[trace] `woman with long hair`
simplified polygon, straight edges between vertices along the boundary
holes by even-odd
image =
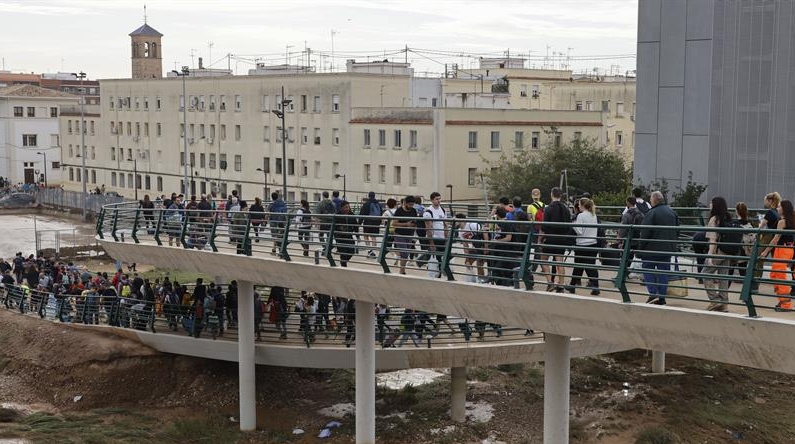
[[[723,197],[716,196],[711,199],[710,210],[710,218],[707,225],[708,229],[706,237],[709,243],[708,256],[705,261],[702,273],[706,275],[713,274],[715,278],[704,277],[703,282],[708,296],[711,302],[708,306],[708,310],[713,311],[728,312],[727,304],[728,300],[729,276],[734,263],[733,256],[720,250],[719,241],[721,234],[712,229],[720,227],[730,227],[732,218],[729,213],[726,201]]]
[[[762,218],[759,223],[759,230],[767,229],[772,230],[777,228],[780,217],[777,209],[780,205],[781,197],[778,192],[771,192],[766,195],[764,199],[764,207],[766,210]],[[772,242],[773,237],[772,233],[761,233],[758,240],[761,252],[763,253],[756,262],[754,270],[754,281],[752,287],[753,290],[758,290],[759,284],[758,279],[762,278],[763,270],[764,258],[770,253],[775,245]]]
[[[598,229],[594,226],[599,223],[596,214],[596,209],[594,203],[591,199],[585,197],[578,200],[579,213],[577,213],[575,222],[578,225],[573,228],[577,235],[575,239],[576,248],[574,250],[575,256],[574,261],[576,265],[573,269],[571,282],[565,289],[571,293],[575,293],[575,289],[581,285],[581,279],[584,271],[588,276],[589,282],[590,294],[596,296],[600,294],[598,269],[594,268],[598,252],[597,245]],[[580,225],[595,225],[588,227],[584,227]]]
[[[738,261],[737,266],[740,276],[744,277],[747,272],[748,257],[750,256],[752,247],[756,239],[756,233],[749,231],[743,234],[743,244],[741,252],[741,259]],[[751,231],[754,227],[750,219],[748,207],[745,202],[738,202],[736,205],[735,210],[737,217],[737,223],[740,227]]]
[[[793,258],[793,244],[795,240],[795,236],[791,230],[795,230],[795,213],[792,202],[788,200],[782,200],[777,209],[780,217],[775,228],[783,232],[775,233],[769,245],[765,247],[762,257],[766,257],[773,249],[773,258],[770,275],[770,279],[782,281],[774,284],[774,289],[779,301],[775,307],[775,311],[789,311],[793,309],[792,300],[790,299],[791,279],[795,277],[790,269]]]

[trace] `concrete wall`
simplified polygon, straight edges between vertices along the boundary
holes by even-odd
[[[635,163],[635,175],[647,182],[656,179],[667,179],[674,189],[685,181],[689,170],[697,182],[709,184],[708,195],[721,195],[731,202],[742,200],[758,206],[765,193],[776,190],[785,193],[795,187],[795,177],[791,173],[795,165],[795,133],[789,124],[795,108],[795,6],[789,1],[758,2],[749,0],[641,0],[639,4],[638,48],[638,94]]]

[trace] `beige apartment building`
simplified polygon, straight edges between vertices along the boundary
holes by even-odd
[[[214,193],[223,198],[235,188],[245,197],[263,196],[280,189],[286,176],[288,200],[317,200],[323,190],[344,190],[350,200],[357,200],[371,190],[384,197],[412,194],[426,195],[452,184],[455,199],[479,199],[484,195],[478,173],[487,167],[483,160],[541,147],[547,143],[562,143],[576,137],[592,137],[612,150],[617,117],[602,106],[603,101],[619,101],[610,88],[591,93],[587,89],[596,82],[574,81],[568,71],[487,68],[476,78],[417,78],[408,64],[387,62],[359,63],[349,61],[346,72],[319,74],[306,67],[284,65],[277,67],[258,66],[247,75],[233,76],[228,71],[199,69],[182,76],[101,80],[101,109],[91,110],[92,131],[86,138],[86,162],[88,187],[116,191],[126,197],[167,194],[183,190],[186,163],[190,194]],[[81,189],[80,133],[72,130],[81,117],[71,112],[61,115],[65,188]],[[621,101],[634,103],[634,82],[629,82]],[[579,99],[600,105],[576,108]],[[286,159],[282,159],[282,134],[286,134]],[[142,58],[133,45],[133,67]],[[160,34],[149,26],[146,33],[156,35],[158,47]],[[285,131],[275,111],[283,112]]]

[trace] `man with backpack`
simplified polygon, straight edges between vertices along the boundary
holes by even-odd
[[[376,259],[376,254],[373,250],[377,245],[377,237],[380,231],[381,219],[383,212],[382,206],[376,198],[375,192],[370,190],[367,201],[362,205],[359,216],[370,216],[361,218],[363,233],[363,238],[365,245],[368,249],[368,257],[372,259]]]
[[[337,208],[334,202],[330,199],[328,190],[322,193],[322,199],[317,204],[315,212],[319,225],[319,242],[325,246],[325,239],[331,227],[332,217],[337,212]]]
[[[639,230],[636,228],[623,227],[618,229],[618,241],[617,248],[622,249],[629,234],[631,234],[630,245],[630,250],[626,266],[626,272],[628,276],[631,272],[635,253],[639,243]],[[637,202],[635,196],[631,196],[626,199],[626,208],[622,215],[620,224],[629,226],[630,225],[638,226],[643,224],[644,217],[644,213],[637,208]]]
[[[435,256],[437,263],[437,277],[441,277],[441,270],[440,268],[446,244],[447,236],[446,212],[441,205],[441,193],[435,192],[430,194],[431,206],[425,209],[422,215],[425,222],[426,235],[428,248],[427,253],[428,261],[430,262],[431,257]],[[429,266],[429,272],[431,267]]]
[[[268,218],[271,229],[271,234],[274,240],[273,247],[271,253],[275,255],[277,254],[277,249],[281,250],[282,239],[286,220],[287,207],[285,201],[280,196],[278,192],[274,192],[270,194],[272,200],[268,207],[267,211],[269,212]]]
[[[652,207],[651,205],[642,198],[642,193],[641,189],[636,187],[632,190],[632,194],[634,198],[636,203],[636,207],[639,211],[645,215]]]

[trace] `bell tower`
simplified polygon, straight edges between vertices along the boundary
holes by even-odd
[[[161,38],[163,35],[150,26],[146,23],[128,35],[131,37],[131,53],[132,75],[132,79],[141,79],[162,78],[162,55]]]

